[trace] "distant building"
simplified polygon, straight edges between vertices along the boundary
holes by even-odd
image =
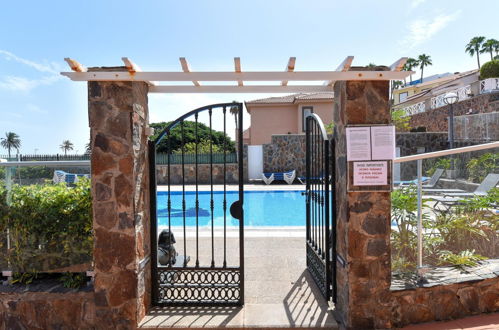
[[[326,125],[333,121],[333,104],[334,98],[333,93],[300,93],[279,97],[272,97],[245,102],[246,108],[251,117],[251,123],[249,128],[243,132],[243,140],[244,144],[253,145],[260,145],[270,143],[272,135],[287,134],[300,134],[305,132],[304,119],[309,113],[317,113]]]
[[[459,80],[464,77],[468,77],[476,81],[478,78],[478,70],[473,70],[465,72],[452,74],[446,73],[423,78],[423,83],[420,83],[420,79],[416,80],[411,83],[409,83],[403,87],[395,90],[393,92],[394,107],[400,108],[399,104],[404,104],[412,98],[413,96],[433,89],[449,82]]]

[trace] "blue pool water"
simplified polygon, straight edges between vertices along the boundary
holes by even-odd
[[[305,226],[305,197],[301,195],[301,191],[246,191],[244,194],[244,206],[245,226]],[[199,192],[199,226],[211,226],[210,192]],[[171,226],[180,226],[183,224],[182,203],[182,192],[171,192],[171,201],[172,205],[171,218]],[[213,218],[215,226],[223,226],[224,222],[223,199],[223,192],[218,191],[213,192],[214,206]],[[158,225],[163,226],[168,225],[167,201],[168,192],[158,192],[157,198],[158,218]],[[195,201],[195,192],[186,192],[186,226],[193,226],[196,224]],[[229,210],[231,204],[238,199],[238,191],[231,191],[227,193],[227,209],[226,216],[227,226],[239,226],[239,221],[231,216]]]

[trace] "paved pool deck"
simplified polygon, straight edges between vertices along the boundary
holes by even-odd
[[[327,304],[306,269],[305,248],[305,238],[275,237],[271,239],[263,237],[245,237],[245,305],[241,307],[172,307],[154,308],[140,324],[140,328],[237,328],[250,327],[273,328],[321,328],[336,329],[337,325]],[[238,240],[232,238],[227,241],[228,263],[237,262],[238,246]],[[199,258],[209,262],[211,249],[201,248]],[[195,258],[194,250],[193,239],[188,238],[188,252],[191,258]],[[220,255],[221,239],[217,238],[216,244],[217,248],[216,255]],[[181,237],[176,245],[180,247],[184,243]]]

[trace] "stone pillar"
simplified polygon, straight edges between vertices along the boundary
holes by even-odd
[[[88,82],[89,116],[92,152],[91,165],[93,210],[96,323],[103,328],[134,328],[139,320],[145,315],[146,309],[150,304],[150,260],[149,217],[147,128],[148,122],[147,84],[143,82]],[[127,71],[123,66],[116,68],[93,68],[88,71]]]
[[[336,134],[336,171],[337,181],[335,187],[335,193],[337,197],[337,253],[347,262],[344,267],[337,261],[338,300],[336,316],[344,327],[360,329],[377,328],[390,328],[391,295],[390,290],[391,271],[390,252],[390,192],[347,192],[347,181],[346,138],[345,131],[346,125],[363,124],[391,124],[389,101],[389,81],[340,81],[335,84],[334,91],[335,95],[334,116]]]

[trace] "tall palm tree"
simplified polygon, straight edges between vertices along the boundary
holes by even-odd
[[[419,64],[417,60],[413,58],[408,58],[404,66],[404,70],[407,71],[413,71],[411,70],[418,66],[418,64]],[[412,73],[410,76],[410,81],[412,84]]]
[[[497,58],[499,55],[499,41],[495,40],[495,42],[493,48],[496,54],[495,58]]]
[[[496,47],[499,48],[498,43],[499,45],[499,41],[498,41],[495,39],[488,39],[488,40],[484,42],[480,51],[482,53],[486,53],[486,52],[490,53],[491,60],[493,60],[494,56],[493,57],[493,52],[495,49],[497,53]]]
[[[418,60],[417,60],[419,67],[421,70],[421,84],[423,81],[423,71],[425,66],[433,65],[432,64],[431,58],[430,56],[425,54],[422,54],[418,56]]]
[[[75,149],[74,148],[74,144],[69,140],[64,140],[62,144],[60,145],[60,149],[64,151],[64,155],[66,156],[67,155],[67,151]]]
[[[236,106],[232,106],[229,110],[232,115],[234,115],[235,122],[236,128],[237,130],[237,117],[239,108]],[[238,101],[233,101],[233,103],[235,103]]]
[[[465,51],[466,52],[472,56],[477,55],[478,68],[480,69],[480,62],[479,55],[482,45],[485,41],[485,37],[481,36],[477,37],[473,37],[470,41],[466,46]]]
[[[21,141],[19,135],[13,132],[6,132],[5,134],[5,138],[1,139],[0,143],[2,147],[8,150],[8,155],[10,159],[11,157],[11,149],[13,148],[17,150],[18,152],[21,145]]]

